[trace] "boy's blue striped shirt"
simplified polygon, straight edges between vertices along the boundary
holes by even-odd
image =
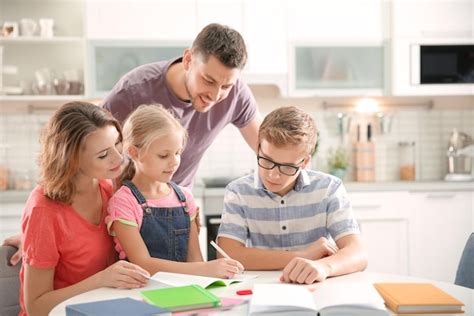
[[[224,210],[218,236],[231,238],[252,247],[263,249],[288,250],[295,250],[305,248],[321,237],[331,237],[335,240],[350,234],[359,234],[359,228],[354,216],[346,191],[340,179],[321,172],[302,169],[297,179],[293,190],[282,197],[265,189],[257,173],[243,177],[234,181],[227,186],[224,201]]]

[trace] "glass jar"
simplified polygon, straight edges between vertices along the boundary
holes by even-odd
[[[414,181],[416,177],[415,160],[415,142],[398,142],[399,152],[399,170],[400,180],[407,181]]]

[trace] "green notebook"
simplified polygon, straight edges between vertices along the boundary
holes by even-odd
[[[174,312],[177,311],[181,311],[221,306],[220,299],[209,291],[198,285],[189,285],[187,286],[183,286],[157,289],[144,291],[140,292],[145,301],[160,307],[168,309]]]

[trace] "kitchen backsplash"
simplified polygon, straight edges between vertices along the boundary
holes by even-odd
[[[434,109],[427,109],[420,100],[420,106],[400,107],[391,108],[389,112],[393,117],[390,133],[385,134],[381,133],[376,117],[358,114],[347,109],[333,108],[324,109],[320,106],[314,106],[315,101],[294,99],[285,100],[268,98],[260,98],[255,94],[263,115],[269,112],[275,107],[288,104],[301,106],[314,117],[320,134],[320,141],[318,151],[312,163],[312,167],[324,171],[328,170],[326,159],[329,148],[341,146],[351,153],[357,124],[362,125],[362,135],[365,135],[365,125],[370,122],[374,127],[374,137],[376,156],[376,181],[394,181],[399,179],[399,160],[398,143],[404,141],[415,142],[416,180],[438,180],[443,178],[446,172],[446,152],[449,135],[456,128],[474,137],[474,106],[451,109],[445,106],[441,108],[436,108],[436,99]],[[37,158],[39,147],[39,134],[51,113],[39,112],[39,113],[2,115],[0,119],[0,165],[6,164],[11,172],[10,188],[15,186],[15,179],[37,179]],[[255,155],[249,148],[235,127],[227,126],[206,153],[201,163],[197,177],[214,177],[225,176],[238,177],[255,169],[256,165]],[[342,139],[338,132],[337,112],[344,112],[351,117],[351,126],[348,134]],[[352,167],[345,180],[354,180]],[[471,102],[474,98],[466,97],[465,103]]]

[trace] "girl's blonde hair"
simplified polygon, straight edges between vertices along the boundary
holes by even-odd
[[[85,140],[88,135],[101,128],[108,126],[115,126],[120,136],[120,141],[122,137],[120,125],[107,111],[96,105],[84,102],[70,102],[59,108],[53,115],[42,132],[40,140],[41,148],[39,157],[40,177],[39,183],[43,188],[45,195],[51,199],[66,203],[71,204],[76,191],[74,179],[79,170],[79,155]]]
[[[295,145],[304,146],[307,154],[313,154],[316,148],[317,142],[317,131],[314,120],[310,115],[299,108],[294,106],[289,106],[276,109],[267,115],[264,119],[259,129],[258,139],[260,144],[263,139],[276,146]]]
[[[132,146],[140,150],[148,150],[148,148],[154,140],[167,134],[180,132],[183,133],[183,147],[187,139],[187,131],[173,115],[159,104],[153,104],[151,105],[140,105],[126,120],[123,126],[123,142],[124,154],[127,154]],[[120,178],[120,184],[127,180],[131,180],[135,174],[135,168],[133,160],[129,159],[127,165]]]

